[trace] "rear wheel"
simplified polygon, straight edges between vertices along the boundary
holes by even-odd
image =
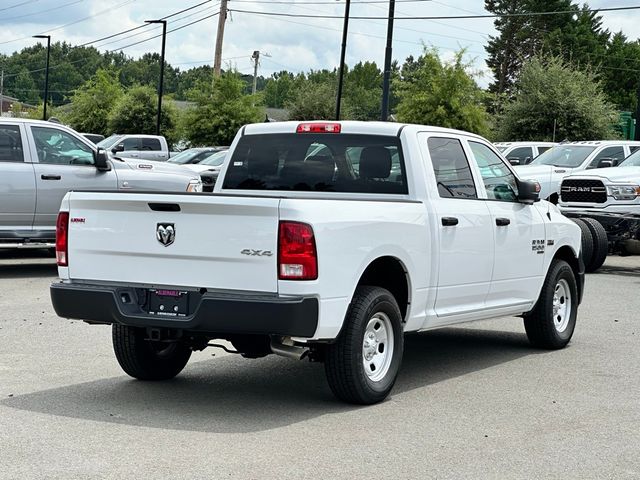
[[[604,263],[608,254],[609,246],[607,234],[605,229],[600,222],[592,218],[584,217],[582,219],[590,230],[593,240],[593,254],[589,265],[585,264],[585,271],[591,273],[599,269]]]
[[[346,316],[343,330],[335,343],[328,346],[325,355],[325,371],[330,388],[337,397],[347,402],[359,404],[372,404],[384,400],[394,385],[402,358],[404,342],[400,311],[395,299],[388,290],[378,287],[361,286],[357,289]]]
[[[584,219],[576,218],[572,220],[580,227],[581,231],[581,248],[582,256],[586,269],[591,264],[593,256],[594,250],[594,241],[592,236],[591,231],[587,225],[583,220]]]
[[[524,324],[528,339],[533,346],[549,349],[559,349],[565,347],[571,339],[575,328],[578,303],[577,284],[574,273],[569,264],[562,260],[554,260],[551,265],[537,303],[533,310],[524,316]]]
[[[112,330],[112,338],[115,355],[121,367],[128,375],[141,380],[165,380],[173,378],[181,372],[186,365],[191,355],[191,349],[181,342],[164,342],[147,340],[145,329],[113,324]]]

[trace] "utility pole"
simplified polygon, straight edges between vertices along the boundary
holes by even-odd
[[[350,7],[350,0],[346,0],[345,9],[343,28],[343,32],[341,49],[340,64],[338,82],[338,88],[336,102],[336,120],[340,120],[341,98],[342,94],[345,60],[346,47],[348,30],[348,26]]]
[[[257,76],[259,61],[260,55],[260,51],[256,50],[257,51],[254,51],[251,58],[254,60],[254,73],[253,78],[252,95],[256,95],[257,85]]]
[[[390,0],[389,7],[387,38],[385,54],[384,72],[383,81],[383,90],[381,110],[381,121],[387,121],[388,117],[390,80],[391,72],[392,50],[392,43],[394,18],[395,0]]]
[[[3,116],[3,103],[4,97],[3,97],[4,77],[4,69],[2,69],[0,73],[0,117]]]
[[[215,47],[214,66],[214,78],[220,76],[221,72],[222,51],[224,32],[227,14],[227,4],[228,0],[221,0],[218,22],[217,34]]]
[[[165,54],[166,36],[166,32],[167,20],[148,20],[144,23],[155,24],[162,24],[163,28],[162,39],[161,55],[160,64],[160,70],[158,92],[158,105],[157,114],[156,131],[156,135],[160,136],[161,126],[162,107],[163,85],[163,81],[165,66]]]
[[[43,116],[43,120],[47,121],[47,108],[48,96],[49,74],[50,52],[50,47],[51,35],[34,35],[33,38],[37,38],[42,39],[47,38],[47,54],[45,72],[45,89],[44,93]]]
[[[634,140],[640,140],[640,84],[639,84],[637,92],[637,103],[635,119],[635,127]]]

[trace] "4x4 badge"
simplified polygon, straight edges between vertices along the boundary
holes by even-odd
[[[158,223],[156,231],[156,237],[159,242],[166,247],[174,243],[175,237],[175,227],[173,223]]]

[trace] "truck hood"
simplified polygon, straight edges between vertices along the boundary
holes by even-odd
[[[521,166],[515,166],[514,168],[520,178],[530,180],[534,180],[542,182],[558,175],[567,175],[573,170],[566,167],[558,167],[550,165],[523,165]]]
[[[625,183],[640,184],[640,167],[615,167],[596,169],[576,173],[571,175],[570,178],[597,178],[617,183]]]
[[[192,178],[197,178],[196,172],[190,171],[182,166],[168,163],[166,162],[160,162],[140,159],[122,158],[118,157],[118,159],[114,159],[112,160],[117,169],[120,166],[125,166],[133,170],[146,171],[153,173],[160,173],[176,175],[180,175]]]

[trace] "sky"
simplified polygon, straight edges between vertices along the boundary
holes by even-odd
[[[342,19],[328,19],[267,16],[249,12],[275,12],[298,15],[344,15],[345,0],[228,0],[230,12],[226,25],[223,50],[223,66],[236,68],[243,73],[253,73],[251,53],[258,49],[262,55],[259,72],[264,77],[281,70],[298,72],[312,69],[333,68],[338,65],[342,32]],[[0,52],[7,54],[38,42],[30,36],[37,34],[50,34],[53,41],[65,41],[76,46],[145,24],[145,20],[160,18],[201,3],[205,0],[0,0]],[[481,86],[486,86],[492,79],[485,63],[486,55],[484,48],[489,36],[495,34],[492,19],[418,20],[401,20],[413,16],[455,16],[485,13],[483,0],[396,0],[396,19],[394,31],[393,58],[401,62],[410,55],[419,56],[424,45],[437,48],[446,59],[462,47],[466,49],[466,57]],[[219,12],[219,0],[211,0],[198,7],[169,18],[168,31],[179,29],[167,35],[166,61],[182,70],[213,62],[218,16],[207,17]],[[350,66],[360,61],[374,61],[383,65],[387,20],[353,20],[349,24],[346,61]],[[150,25],[122,35],[92,44],[102,51],[123,49],[126,54],[136,58],[147,52],[160,52],[161,38],[143,41],[161,33],[160,25]],[[623,31],[631,40],[639,37],[640,10],[603,13],[605,27],[614,32]],[[351,16],[387,16],[388,3],[384,0],[351,0]],[[591,8],[640,5],[640,0],[590,0]],[[194,25],[180,27],[194,21]]]

